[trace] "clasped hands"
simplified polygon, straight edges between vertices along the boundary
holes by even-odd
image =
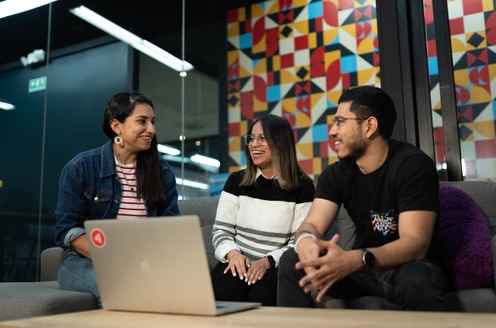
[[[255,283],[262,278],[268,269],[267,262],[265,258],[255,261],[251,262],[247,257],[236,250],[232,250],[227,254],[226,258],[228,261],[228,265],[224,271],[224,275],[225,274],[230,271],[234,277],[239,276],[240,280],[244,280],[248,285],[254,284]]]
[[[304,292],[308,293],[312,290],[320,291],[316,299],[319,303],[322,298],[330,287],[337,281],[342,279],[350,274],[354,271],[350,262],[350,258],[347,251],[343,250],[337,243],[339,239],[339,235],[335,234],[330,241],[321,240],[315,237],[307,237],[301,240],[298,246],[298,250],[299,262],[296,263],[295,268],[304,270],[306,274],[299,282],[299,286],[303,288]]]

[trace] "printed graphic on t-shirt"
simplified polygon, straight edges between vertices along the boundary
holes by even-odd
[[[371,222],[374,231],[380,233],[384,236],[388,236],[397,233],[398,227],[398,216],[393,208],[385,213],[375,212],[371,210],[370,215]]]

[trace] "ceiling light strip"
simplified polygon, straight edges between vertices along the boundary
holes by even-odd
[[[183,72],[183,64],[185,72],[194,68],[189,62],[183,61],[157,46],[146,40],[139,37],[84,6],[80,6],[69,10],[73,14],[111,35],[120,40],[128,44],[134,48],[142,52],[173,69],[179,72]]]
[[[6,0],[1,2],[0,3],[0,19],[9,16],[33,9],[50,3],[57,0]]]

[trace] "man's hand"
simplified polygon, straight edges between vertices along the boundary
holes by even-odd
[[[359,270],[363,266],[359,257],[358,251],[346,251],[337,245],[339,239],[339,235],[334,235],[330,241],[320,240],[314,237],[312,239],[316,246],[325,250],[326,254],[320,257],[307,260],[296,263],[296,269],[305,269],[307,275],[300,280],[299,285],[303,288],[305,293],[308,293],[312,290],[317,290],[319,293],[316,299],[319,303],[327,291],[335,282],[344,278],[353,272]],[[307,268],[312,268],[308,273]]]
[[[227,259],[229,263],[224,272],[224,274],[230,271],[234,278],[237,274],[241,280],[245,279],[247,271],[251,264],[249,259],[244,255],[236,251],[232,251],[228,253]]]
[[[300,263],[319,258],[322,250],[321,247],[316,244],[314,240],[319,240],[315,237],[309,237],[302,238],[299,242],[297,251]],[[316,267],[312,266],[304,266],[303,268],[307,275],[311,272],[317,269]]]
[[[248,270],[245,281],[249,284],[247,285],[253,284],[257,281],[261,279],[262,279],[268,268],[268,264],[266,259],[262,257],[262,259],[252,262],[251,265]]]

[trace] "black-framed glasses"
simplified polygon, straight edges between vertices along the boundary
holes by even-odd
[[[253,134],[248,134],[244,136],[243,135],[244,142],[247,146],[256,141],[261,145],[267,145],[267,139],[265,135],[263,134],[259,134],[261,135],[257,136]]]
[[[348,120],[353,120],[362,121],[367,119],[369,118],[348,118],[341,116],[335,116],[332,120],[332,124],[336,126],[339,130],[340,124]]]

